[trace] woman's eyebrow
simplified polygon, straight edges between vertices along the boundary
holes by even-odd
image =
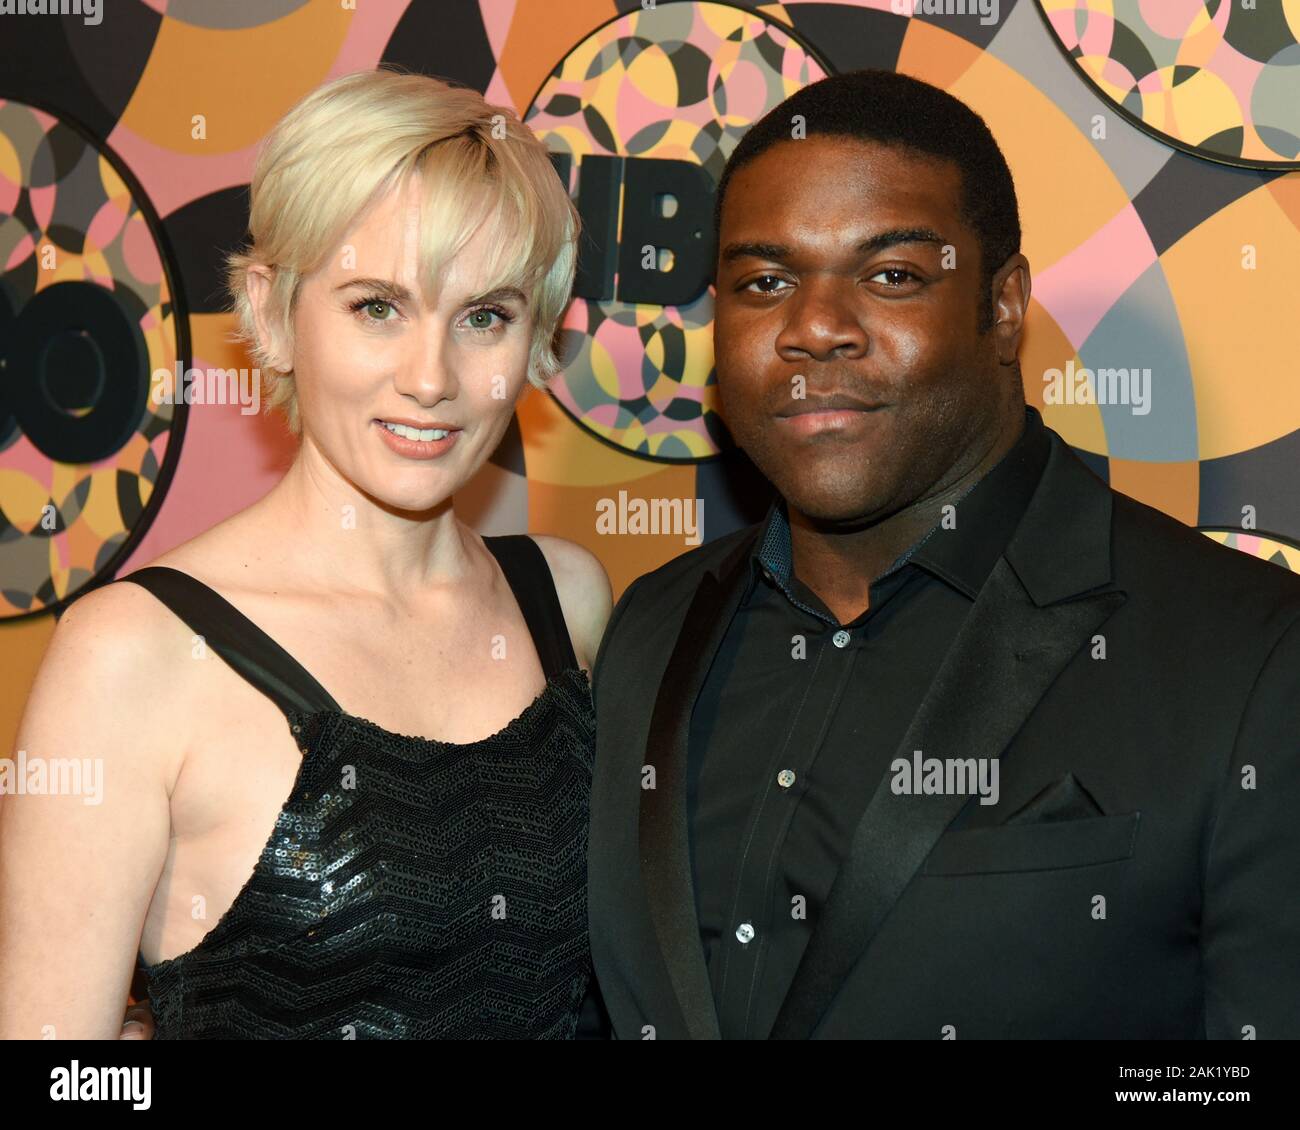
[[[397,302],[405,302],[409,300],[411,295],[408,289],[390,280],[363,277],[348,280],[334,288],[336,292],[352,288],[363,289],[373,293],[382,299]]]
[[[499,302],[512,301],[527,303],[527,297],[521,290],[512,286],[506,286],[497,288],[482,294],[465,299],[467,304],[495,301]]]
[[[348,280],[335,287],[336,292],[353,288],[366,290],[385,300],[396,302],[408,302],[411,298],[411,292],[405,287],[391,280],[363,277]],[[517,301],[527,305],[527,297],[520,289],[511,286],[497,288],[482,294],[465,298],[462,304],[467,305],[495,301],[500,302]]]

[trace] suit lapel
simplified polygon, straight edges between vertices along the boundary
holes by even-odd
[[[1110,494],[1054,436],[1054,448],[1039,489],[1006,554],[996,562],[894,756],[910,761],[914,750],[938,758],[998,758],[1064,667],[1126,598],[1115,590],[1076,595],[1109,581]],[[811,1037],[830,1003],[938,839],[970,797],[965,795],[899,795],[891,790],[892,773],[887,773],[867,806],[771,1032],[773,1040]]]
[[[656,698],[648,734],[644,765],[654,769],[654,788],[642,787],[639,815],[641,868],[645,891],[686,1034],[692,1039],[719,1039],[720,1031],[699,933],[689,845],[686,806],[686,765],[691,717],[703,683],[746,587],[748,558],[758,534],[757,528],[753,537],[747,537],[712,571],[704,571],[683,621]]]

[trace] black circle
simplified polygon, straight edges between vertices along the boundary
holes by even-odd
[[[168,292],[175,337],[177,363],[182,371],[190,365],[191,348],[185,291],[175,265],[175,256],[166,232],[145,190],[129,167],[98,135],[65,109],[57,108],[40,98],[17,92],[0,83],[0,100],[14,102],[58,118],[73,129],[106,160],[126,187],[136,208],[146,224],[159,255]],[[174,404],[165,454],[158,469],[149,500],[138,517],[115,548],[104,547],[95,564],[94,575],[81,587],[39,607],[5,617],[2,622],[8,623],[58,613],[78,596],[112,580],[117,570],[135,550],[148,531],[164,501],[178,465],[185,435],[189,406],[182,401]],[[0,446],[5,442],[3,389],[8,382],[0,379]],[[3,372],[3,347],[0,343],[0,376]],[[5,289],[0,278],[0,293]]]
[[[52,407],[70,416],[77,416],[84,410],[93,410],[103,394],[107,377],[105,359],[94,338],[84,330],[67,330],[48,341],[38,360],[37,380]]]
[[[50,459],[64,463],[93,463],[113,455],[128,442],[146,409],[149,385],[148,352],[140,327],[130,319],[112,292],[91,282],[71,281],[54,284],[37,293],[24,307],[11,327],[6,367],[10,410],[33,445]],[[84,414],[74,415],[68,408],[90,407]],[[71,372],[61,366],[76,363],[81,371]]]

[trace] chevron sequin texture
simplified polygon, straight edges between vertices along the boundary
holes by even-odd
[[[556,674],[523,713],[493,736],[464,746],[398,735],[362,719],[330,709],[290,717],[304,758],[297,778],[253,873],[225,915],[194,949],[147,969],[157,1039],[572,1038],[591,970],[587,933],[585,860],[595,723],[589,687],[584,672],[570,667]]]

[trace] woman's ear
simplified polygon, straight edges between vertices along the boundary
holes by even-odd
[[[292,366],[280,334],[275,328],[275,320],[268,316],[271,291],[274,284],[273,268],[255,263],[246,270],[245,286],[257,332],[258,344],[268,367],[282,373],[290,371]]]

